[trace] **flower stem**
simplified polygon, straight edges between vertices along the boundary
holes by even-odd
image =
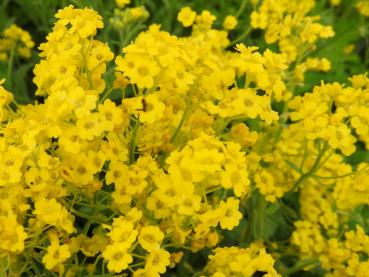
[[[11,48],[8,64],[7,71],[7,81],[6,79],[7,85],[7,89],[11,91],[12,89],[13,82],[12,77],[13,68],[15,52],[15,46]]]
[[[318,259],[314,258],[309,258],[311,259],[307,259],[299,261],[296,265],[291,268],[287,269],[284,273],[284,276],[288,276],[293,273],[297,272],[305,268],[305,267],[312,266],[318,266],[320,262],[319,261]]]
[[[190,108],[188,104],[186,108],[187,109],[185,109],[180,122],[173,134],[171,139],[170,142],[173,143],[174,143],[182,128],[184,124],[188,118],[190,114]]]
[[[136,144],[137,132],[139,127],[139,123],[137,122],[135,122],[132,131],[132,135],[130,145],[130,150],[129,161],[131,165],[135,160],[135,154]]]
[[[313,165],[308,172],[302,174],[296,182],[292,188],[289,193],[294,192],[303,182],[314,174],[320,167],[323,163],[323,161],[321,164],[321,161],[328,148],[328,144],[326,143],[325,143],[322,150],[319,153]]]
[[[241,42],[242,42],[242,40],[248,36],[252,30],[251,25],[250,27],[246,29],[244,33],[241,34],[241,35],[231,42],[230,43],[227,47],[228,48],[233,46]]]

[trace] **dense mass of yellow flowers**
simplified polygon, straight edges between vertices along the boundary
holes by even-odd
[[[366,163],[353,167],[345,162],[345,157],[355,152],[355,142],[362,141],[369,150],[369,78],[365,75],[356,75],[349,79],[350,84],[322,83],[311,92],[294,96],[294,87],[303,82],[307,70],[328,71],[331,63],[325,58],[306,57],[318,41],[335,35],[332,27],[321,24],[318,17],[308,15],[314,4],[314,0],[294,1],[276,1],[268,0],[251,14],[251,26],[265,31],[266,43],[278,43],[280,52],[259,51],[257,47],[239,44],[229,49],[228,31],[238,25],[236,17],[230,16],[223,21],[223,31],[211,28],[217,17],[205,10],[198,14],[187,6],[179,12],[178,19],[184,26],[193,28],[190,36],[178,37],[161,30],[160,25],[152,25],[115,57],[108,44],[94,39],[98,29],[104,28],[102,18],[92,9],[79,9],[69,6],[56,12],[57,21],[47,39],[39,48],[41,60],[34,68],[36,94],[44,100],[27,105],[14,105],[13,95],[0,85],[0,258],[5,260],[11,275],[34,270],[33,264],[38,263],[61,276],[77,276],[83,263],[91,274],[99,267],[113,273],[125,272],[137,276],[158,276],[180,263],[184,252],[195,252],[207,248],[212,249],[201,277],[250,276],[261,271],[266,276],[281,276],[274,262],[280,257],[279,247],[268,247],[258,240],[246,246],[225,246],[221,244],[224,234],[238,226],[242,218],[248,219],[247,203],[257,195],[262,206],[279,204],[281,198],[299,191],[301,218],[295,222],[288,248],[302,258],[319,263],[327,276],[368,276],[369,237],[359,225],[351,229],[347,223],[349,212],[360,205],[369,204],[369,171]],[[8,48],[15,48],[21,56],[28,57],[33,44],[28,34],[11,26],[0,41],[0,54],[6,60]],[[118,89],[124,99],[117,104],[108,98],[113,88],[107,88],[104,77],[108,63],[112,61],[116,63],[114,89]],[[366,4],[362,1],[356,6],[361,13],[366,14]],[[277,102],[282,103],[283,111],[278,113],[272,105]],[[248,123],[259,118],[258,129]],[[130,1],[116,1],[122,9]]]

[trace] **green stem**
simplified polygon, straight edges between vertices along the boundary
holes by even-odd
[[[82,56],[84,64],[84,68],[86,73],[89,86],[90,89],[93,89],[93,85],[92,78],[90,70],[89,70],[87,65],[87,61],[83,47],[82,48]],[[87,51],[88,53],[89,47],[88,45],[86,53]]]
[[[333,179],[338,179],[347,177],[355,175],[355,172],[352,172],[347,174],[335,176],[324,176],[312,175],[312,177],[320,179],[328,179],[326,180]]]
[[[289,193],[294,192],[303,182],[314,174],[319,168],[322,164],[320,163],[325,153],[328,148],[328,145],[325,141],[323,148],[319,153],[316,160],[311,168],[308,172],[302,174],[296,182],[292,188]]]
[[[102,220],[96,218],[92,215],[89,215],[81,212],[72,208],[70,208],[71,213],[76,215],[80,217],[91,221],[91,223],[96,223],[105,224],[106,222]]]
[[[137,32],[145,28],[141,23],[140,23],[135,26],[135,27],[128,31],[124,38],[121,39],[121,48],[123,48],[128,45],[131,41],[130,41],[133,35]]]
[[[180,122],[173,134],[171,139],[170,142],[173,143],[174,143],[182,128],[184,124],[188,118],[190,114],[190,108],[188,104],[186,108],[187,109],[185,109]]]
[[[241,34],[241,35],[231,42],[230,43],[227,47],[228,48],[233,46],[237,44],[238,43],[240,43],[243,39],[249,35],[252,30],[251,26],[249,26],[245,31],[245,32]]]
[[[135,154],[136,144],[137,132],[139,127],[139,123],[137,122],[135,122],[132,131],[132,135],[130,145],[130,152],[129,159],[131,165],[135,160]]]
[[[254,199],[254,208],[253,210],[254,214],[253,223],[252,221],[253,229],[253,235],[255,240],[259,241],[263,241],[264,237],[264,230],[265,212],[266,204],[267,204],[264,198],[260,193],[256,193]]]
[[[165,31],[166,30],[170,32],[171,30],[172,11],[174,9],[172,9],[170,1],[166,0],[163,0],[163,3],[165,7],[167,16],[166,15],[165,19],[163,23]]]
[[[214,188],[206,191],[206,194],[212,193],[218,190],[223,189],[223,187],[222,186],[218,186]]]
[[[291,268],[287,269],[284,273],[284,276],[288,276],[293,273],[297,272],[305,268],[306,267],[310,266],[314,266],[314,267],[319,265],[320,263],[318,259],[314,258],[309,258],[311,259],[306,259],[298,262],[296,265]]]
[[[240,8],[237,13],[235,17],[237,18],[241,15],[245,8],[248,1],[249,0],[243,0],[241,4]]]
[[[144,256],[133,253],[131,253],[132,256],[137,258],[144,259],[145,261],[146,257]]]
[[[103,103],[106,98],[110,95],[113,90],[113,86],[108,90],[107,90],[100,100],[99,102],[100,104]]]
[[[8,64],[7,71],[7,81],[6,79],[7,85],[7,89],[11,91],[12,89],[13,82],[12,78],[13,66],[14,62],[15,50],[16,47],[15,46],[11,48]]]
[[[187,104],[187,105],[182,115],[182,117],[171,138],[170,143],[172,143],[173,144],[178,136],[184,124],[188,118],[191,110],[190,105]],[[159,158],[159,163],[162,168],[169,153],[167,152],[166,152],[161,156]]]
[[[283,109],[281,113],[279,123],[280,123],[274,139],[273,142],[273,149],[275,148],[281,137],[283,130],[286,126],[286,123],[288,119],[288,107],[287,103],[284,103]]]
[[[283,109],[281,113],[279,122],[280,122],[279,128],[276,134],[275,140],[274,140],[273,144],[273,148],[274,148],[280,139],[283,130],[286,126],[287,121],[289,116],[288,113],[288,104],[284,103]],[[290,72],[293,76],[293,73],[297,66],[302,63],[307,54],[310,53],[308,50],[303,49],[302,54],[298,55],[292,69],[291,68]],[[294,93],[297,83],[296,85],[296,81],[293,77],[293,79],[289,80],[288,87],[290,92]]]
[[[236,121],[243,122],[245,120],[249,119],[249,117],[242,115],[240,116],[234,116],[230,117],[224,121],[224,122],[217,132],[217,134],[221,134],[231,122]]]
[[[300,168],[302,172],[308,155],[308,142],[306,138],[305,137],[304,144],[304,152],[302,160],[300,164]]]

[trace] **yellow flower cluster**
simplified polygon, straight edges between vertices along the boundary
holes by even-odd
[[[367,254],[367,243],[369,239],[360,225],[356,225],[355,230],[350,229],[350,218],[355,216],[354,210],[368,203],[368,193],[369,189],[367,163],[361,163],[355,168],[345,162],[343,155],[349,155],[355,151],[355,140],[361,140],[367,145],[367,139],[366,125],[360,111],[366,108],[367,104],[368,86],[368,78],[364,75],[357,75],[350,78],[351,86],[346,87],[337,83],[317,85],[312,93],[308,93],[301,97],[295,97],[289,104],[293,110],[290,118],[297,122],[290,125],[289,128],[295,127],[298,131],[293,139],[297,148],[304,152],[304,157],[296,159],[291,155],[288,162],[291,167],[300,174],[295,184],[302,185],[300,194],[301,220],[295,222],[296,230],[292,233],[291,242],[299,249],[301,257],[305,259],[316,259],[329,276],[367,276],[368,260],[364,258]],[[320,94],[319,101],[314,100],[316,94]],[[297,134],[303,131],[303,135]]]
[[[265,248],[260,246],[257,244],[253,244],[248,248],[241,248],[233,247],[217,248],[213,250],[214,254],[209,256],[209,261],[206,267],[207,274],[206,276],[218,277],[237,276],[243,277],[254,276],[255,273],[260,272],[265,274],[262,276],[275,277],[280,276],[274,268],[274,260],[272,256],[266,253]]]
[[[299,95],[289,102],[289,107],[294,110],[291,114],[291,119],[298,122],[300,129],[306,131],[305,135],[308,140],[320,139],[324,141],[333,149],[338,149],[345,155],[351,155],[355,150],[355,143],[357,139],[351,133],[351,129],[355,130],[359,139],[366,142],[369,133],[368,124],[368,110],[367,106],[368,102],[367,98],[369,90],[369,79],[364,75],[357,75],[350,79],[352,86],[346,87],[338,83],[328,84],[323,84],[314,88],[313,93],[308,93],[301,97]]]
[[[229,51],[228,32],[238,24],[235,16],[226,17],[221,31],[212,27],[216,17],[206,10],[199,14],[187,7],[182,8],[177,17],[184,27],[193,27],[188,37],[178,37],[161,30],[160,25],[152,25],[115,57],[107,44],[94,39],[99,29],[103,28],[103,19],[92,9],[79,9],[69,6],[56,12],[57,21],[47,39],[40,47],[41,60],[34,68],[34,79],[41,101],[27,105],[16,105],[10,92],[0,87],[0,257],[6,257],[10,267],[17,268],[17,259],[27,264],[36,261],[49,270],[68,277],[88,274],[80,269],[85,266],[90,274],[105,272],[155,277],[166,272],[180,262],[184,251],[196,252],[206,248],[213,249],[208,262],[201,274],[205,276],[251,276],[263,273],[267,276],[280,276],[274,267],[275,259],[266,251],[270,244],[249,243],[263,238],[263,217],[272,206],[282,210],[286,199],[298,191],[300,218],[294,222],[290,248],[303,258],[316,260],[329,276],[364,276],[368,266],[369,238],[362,227],[349,228],[349,217],[353,209],[369,203],[369,175],[366,162],[353,168],[344,158],[355,152],[357,140],[369,147],[369,78],[365,75],[357,75],[350,78],[351,85],[321,83],[311,91],[299,96],[294,95],[294,86],[303,82],[306,70],[328,71],[330,62],[324,58],[304,57],[319,38],[327,38],[333,35],[331,27],[321,25],[316,17],[306,15],[313,9],[314,1],[279,1],[265,0],[251,16],[252,27],[266,30],[266,42],[271,43],[279,42],[280,54],[267,49],[261,53],[257,47],[238,44]],[[241,221],[246,222],[246,248],[217,246],[227,232],[239,226]],[[115,80],[111,88],[104,81],[108,63],[115,60]],[[112,101],[109,97],[113,90],[121,95],[122,101]],[[122,8],[130,1],[115,1]],[[119,11],[126,14],[129,9]]]
[[[9,106],[12,100],[11,94],[2,88],[1,175],[1,185],[8,198],[3,220],[7,229],[2,232],[2,251],[21,252],[25,248],[31,252],[36,244],[41,242],[46,252],[39,253],[46,268],[63,273],[66,260],[80,251],[89,257],[101,253],[110,272],[122,272],[139,259],[144,259],[144,268],[135,270],[137,276],[144,274],[151,276],[163,273],[172,262],[166,247],[188,245],[195,252],[207,246],[214,246],[218,241],[217,224],[222,229],[233,229],[243,216],[239,211],[240,199],[248,196],[250,183],[248,179],[246,157],[238,143],[220,140],[215,135],[213,115],[205,113],[203,105],[219,100],[223,94],[234,94],[233,101],[238,100],[239,111],[235,115],[243,115],[249,101],[255,101],[249,118],[259,115],[268,122],[278,117],[271,109],[269,97],[257,95],[256,89],[234,91],[227,88],[235,83],[235,71],[224,48],[228,44],[227,33],[206,28],[206,13],[199,20],[199,27],[190,38],[174,37],[154,26],[139,36],[135,42],[124,49],[124,57],[118,56],[116,69],[128,79],[137,96],[124,99],[119,106],[99,94],[107,90],[103,78],[107,62],[114,58],[108,46],[92,38],[103,25],[101,17],[91,9],[76,9],[70,6],[58,11],[56,15],[58,19],[46,42],[40,46],[42,60],[34,69],[37,94],[45,97],[44,103],[19,107],[15,114]],[[113,222],[101,213],[99,218],[81,208],[91,202],[91,197],[99,199],[96,209],[101,212],[107,209]],[[216,199],[211,195],[219,190],[235,195]],[[89,248],[86,244],[101,240],[105,241],[105,247]],[[220,76],[227,72],[226,78],[213,85],[210,76]],[[76,218],[87,221],[81,231]],[[92,230],[98,232],[101,238],[89,235]],[[6,231],[17,230],[11,238]],[[163,131],[159,140],[155,139],[161,128]],[[214,56],[205,55],[205,51],[212,51]],[[234,62],[240,54],[235,54],[231,58]],[[101,223],[93,230],[91,224]],[[226,63],[231,69],[225,71]],[[225,113],[225,118],[234,115]]]
[[[112,60],[114,56],[107,44],[94,40],[89,39],[96,34],[97,29],[103,27],[102,18],[94,11],[89,9],[79,10],[75,10],[71,5],[55,14],[58,20],[53,29],[53,32],[49,34],[47,38],[48,42],[41,44],[40,49],[41,62],[35,66],[34,73],[34,82],[38,87],[36,95],[49,95],[48,101],[53,102],[58,111],[54,110],[56,114],[61,114],[75,110],[75,116],[81,120],[88,115],[91,110],[95,108],[98,94],[104,91],[105,87],[105,82],[101,77],[106,69],[106,62]]]
[[[144,21],[149,17],[149,13],[148,12],[144,6],[141,6],[129,8],[124,8],[125,4],[124,6],[118,4],[119,9],[115,9],[114,12],[114,16],[109,19],[109,23],[119,32],[122,32],[123,28],[127,27],[127,25],[132,24],[138,24],[139,21]]]
[[[355,230],[346,231],[342,237],[334,236],[327,238],[324,237],[321,233],[318,226],[313,224],[308,221],[298,221],[296,224],[296,230],[293,234],[292,239],[292,243],[297,245],[301,253],[304,257],[311,257],[318,258],[322,267],[325,271],[327,276],[354,276],[363,277],[367,276],[367,270],[369,265],[369,261],[363,257],[367,257],[369,252],[369,237],[360,226],[357,226]]]
[[[11,55],[17,55],[23,58],[30,58],[32,48],[34,47],[34,43],[29,33],[21,28],[15,24],[12,24],[3,31],[0,36],[0,61],[7,61]]]
[[[294,61],[295,60],[303,55],[305,51],[312,50],[314,47],[314,43],[320,38],[328,38],[333,36],[334,32],[331,26],[325,26],[318,22],[320,18],[319,16],[308,16],[309,12],[313,9],[315,2],[314,0],[291,1],[287,0],[265,0],[251,15],[251,24],[252,28],[265,30],[265,40],[268,44],[277,42],[281,52],[287,55],[288,60]]]

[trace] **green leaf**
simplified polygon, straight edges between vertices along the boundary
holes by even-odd
[[[13,93],[17,102],[23,104],[31,102],[31,98],[29,94],[29,89],[27,85],[27,76],[30,70],[33,66],[33,64],[29,63],[27,64],[21,65],[17,68],[14,71],[12,77],[13,75]]]

